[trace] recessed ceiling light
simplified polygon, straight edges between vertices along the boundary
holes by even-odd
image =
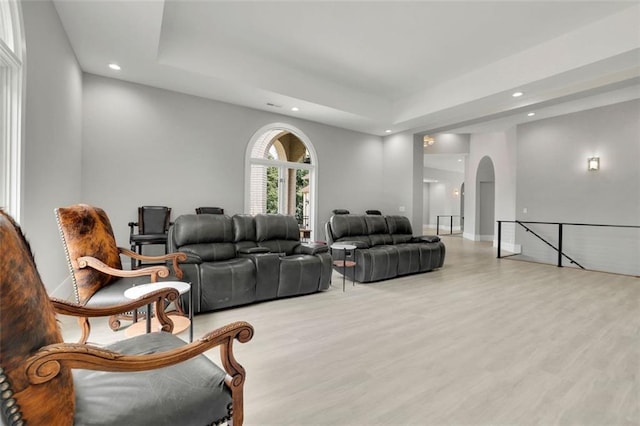
[[[459,162],[460,162],[464,161],[461,159],[456,160]]]
[[[299,109],[298,107],[292,107],[291,110],[292,111],[296,112],[300,110]]]
[[[526,115],[530,117],[535,116],[535,112],[531,112]]]
[[[386,133],[390,133],[393,131],[390,129],[385,130]]]
[[[516,91],[518,92],[515,92],[511,95],[514,97],[519,97],[523,95],[524,93],[520,91]]]
[[[121,68],[118,64],[114,63],[111,63],[108,65],[110,69],[117,71],[121,70]]]

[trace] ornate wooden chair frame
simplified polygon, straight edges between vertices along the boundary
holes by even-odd
[[[109,284],[113,277],[126,279],[140,277],[149,277],[149,282],[153,283],[158,282],[159,278],[166,278],[170,276],[170,269],[164,265],[155,265],[133,270],[125,270],[112,267],[94,256],[81,256],[74,258],[69,247],[70,227],[62,218],[66,211],[78,211],[80,216],[90,215],[98,217],[102,222],[107,241],[112,242],[112,250],[117,254],[118,258],[116,262],[111,259],[110,263],[120,265],[119,255],[123,255],[130,258],[153,262],[171,262],[172,268],[177,278],[181,280],[183,273],[177,262],[186,260],[186,255],[182,253],[174,253],[158,256],[145,256],[124,248],[116,246],[108,217],[102,209],[84,204],[80,204],[67,207],[54,209],[73,284],[77,307],[83,306],[94,294],[99,289]],[[122,320],[138,321],[138,309],[146,306],[151,303],[155,303],[155,311],[162,329],[169,332],[173,331],[173,323],[165,313],[166,301],[173,302],[181,314],[180,298],[175,296],[173,291],[169,288],[162,288],[159,281],[158,291],[151,294],[146,297],[107,307],[93,308],[91,316],[76,316],[82,332],[80,343],[86,343],[90,332],[89,317],[109,316],[109,325],[112,330],[119,330]],[[86,268],[104,275],[100,278],[83,276],[83,278],[77,278]],[[94,281],[102,280],[102,284],[94,285]]]
[[[0,388],[1,418],[13,425],[32,424],[70,424],[74,423],[76,394],[70,372],[74,369],[114,372],[138,372],[159,369],[178,364],[195,357],[214,347],[218,347],[225,374],[224,382],[230,393],[232,405],[223,420],[232,420],[234,425],[242,425],[244,416],[243,401],[243,389],[246,373],[233,354],[233,340],[245,343],[252,339],[255,330],[250,324],[242,321],[232,323],[211,332],[190,344],[158,352],[141,355],[129,355],[87,344],[63,342],[55,314],[91,317],[104,315],[109,309],[96,309],[56,299],[49,300],[36,268],[31,251],[18,225],[4,211],[0,210],[0,288],[1,300],[0,320],[3,325],[0,329],[0,352]],[[173,300],[179,296],[177,290],[169,289],[165,292],[161,290],[145,298],[145,303],[155,301],[159,304],[166,296]],[[159,338],[172,336],[160,333]],[[14,326],[19,324],[22,330],[16,330]]]

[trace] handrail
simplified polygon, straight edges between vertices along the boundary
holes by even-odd
[[[445,217],[450,218],[450,234],[453,235],[453,218],[456,217],[460,218],[460,224],[461,228],[464,221],[464,216],[456,215],[437,215],[436,218],[437,218],[436,233],[438,235],[440,235],[440,217]]]
[[[523,227],[526,231],[531,233],[546,244],[555,250],[558,254],[557,266],[562,268],[562,258],[564,257],[568,259],[571,263],[577,265],[582,269],[586,269],[576,261],[564,253],[562,249],[563,237],[563,225],[574,226],[610,227],[621,228],[633,228],[640,229],[640,225],[622,225],[600,224],[577,223],[563,222],[526,221],[510,220],[498,220],[497,258],[502,258],[501,247],[502,223],[514,223]],[[558,225],[558,247],[554,246],[524,224],[535,224]]]

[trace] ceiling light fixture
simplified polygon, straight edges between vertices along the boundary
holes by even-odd
[[[121,68],[118,64],[114,63],[111,63],[107,66],[111,69],[117,71],[121,70]]]
[[[511,95],[514,97],[519,97],[523,95],[524,93],[525,92],[518,91],[516,92],[515,92]]]
[[[435,142],[434,138],[428,135],[425,135],[423,138],[423,143],[424,147],[427,147],[433,145]]]
[[[531,112],[526,115],[529,117],[535,116],[535,112]]]
[[[296,112],[300,110],[299,109],[298,107],[292,107],[291,110],[292,111]]]
[[[588,170],[591,171],[598,171],[600,167],[600,158],[595,156],[593,157],[588,158]]]
[[[391,129],[387,129],[386,131],[385,129],[385,133],[390,133],[393,131]]]

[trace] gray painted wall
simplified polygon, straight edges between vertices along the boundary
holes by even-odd
[[[173,208],[172,217],[193,212],[196,206],[213,205],[224,207],[229,214],[242,213],[244,208],[245,155],[247,146],[255,132],[269,123],[287,123],[301,130],[310,140],[318,154],[319,220],[317,238],[324,239],[322,224],[328,220],[333,208],[346,208],[356,213],[375,207],[382,196],[382,138],[232,105],[85,73],[83,105],[83,201],[101,206],[109,213],[120,246],[128,243],[128,222],[134,219],[139,205],[167,205]]]
[[[31,244],[39,270],[49,292],[56,296],[65,298],[71,295],[69,274],[53,211],[55,207],[80,199],[82,178],[81,169],[82,74],[56,12],[51,2],[28,2],[21,2],[25,29],[26,45],[26,80],[23,151],[24,155],[24,171],[22,200],[23,204],[21,224]]]
[[[540,221],[632,225],[640,225],[640,111],[640,101],[636,100],[522,125],[518,128],[517,219],[524,221]],[[582,227],[565,227],[564,247],[569,255],[588,268],[640,275],[640,230],[601,229]],[[517,236],[522,245],[524,254],[537,259],[554,262],[558,256],[543,244],[519,230]],[[557,244],[557,226],[536,226],[536,231],[549,239],[553,244]],[[594,155],[600,156],[600,172],[587,171],[587,158]]]

